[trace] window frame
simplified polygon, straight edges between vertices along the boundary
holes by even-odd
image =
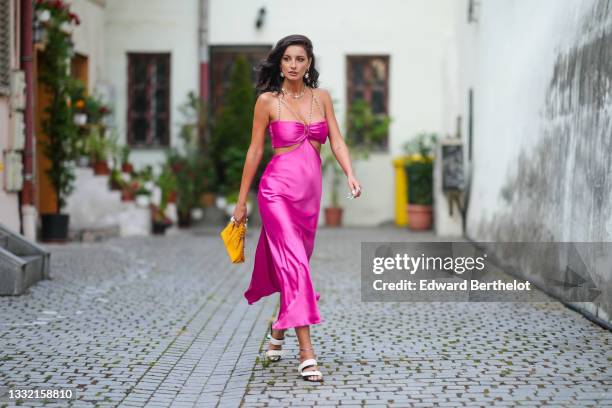
[[[390,54],[348,54],[346,57],[346,79],[347,83],[346,90],[346,118],[350,111],[352,102],[355,100],[354,94],[359,87],[354,87],[353,74],[353,67],[356,62],[364,63],[365,68],[371,71],[371,64],[368,62],[375,59],[382,59],[385,64],[385,78],[383,90],[384,94],[383,102],[385,115],[389,116],[389,88]],[[364,92],[364,100],[372,106],[372,95],[374,87],[372,83],[365,83],[363,87]],[[376,151],[388,151],[389,147],[389,135],[388,131],[382,143],[373,148]],[[367,79],[368,74],[364,73]]]
[[[14,28],[11,19],[13,11],[11,0],[0,0],[0,28],[0,96],[9,96],[11,92],[11,66],[13,33],[12,31]]]
[[[170,104],[172,87],[171,78],[172,61],[170,52],[127,52],[128,66],[127,92],[128,96],[126,113],[127,117],[127,142],[130,147],[140,149],[151,149],[166,148],[170,146],[171,132],[171,123],[172,109]],[[153,126],[149,126],[146,133],[146,142],[136,142],[133,130],[133,121],[142,116],[135,114],[132,105],[134,99],[135,85],[133,82],[133,72],[137,58],[147,59],[146,66],[147,76],[145,86],[147,97],[146,101],[147,105],[146,112],[144,117],[150,125],[154,120],[165,119],[166,125],[166,130],[161,138],[161,142],[154,143]],[[151,96],[159,89],[165,89],[159,86],[154,89],[151,84],[152,67],[159,59],[165,59],[167,64],[166,81],[166,93],[165,104],[166,108],[165,112],[161,115],[152,111]]]

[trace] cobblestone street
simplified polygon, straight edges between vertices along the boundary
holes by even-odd
[[[393,228],[368,228],[320,229],[311,263],[315,287],[321,294],[320,306],[324,323],[312,327],[313,344],[325,380],[324,384],[304,382],[297,373],[298,349],[294,330],[287,331],[286,358],[265,367],[259,354],[267,347],[266,335],[278,302],[277,293],[249,307],[242,294],[248,285],[259,230],[254,228],[248,232],[245,265],[231,266],[216,229],[197,229],[162,237],[112,239],[101,243],[48,246],[52,253],[52,280],[41,281],[20,297],[0,297],[0,388],[77,387],[77,400],[48,403],[44,406],[204,407],[325,406],[411,407],[458,406],[599,407],[612,406],[612,334],[556,301],[541,303],[400,303],[360,301],[360,243],[364,241],[440,241],[431,234],[416,234]],[[23,406],[43,406],[43,402],[26,401]],[[0,407],[14,404],[2,401]]]

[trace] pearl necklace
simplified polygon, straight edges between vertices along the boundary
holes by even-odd
[[[299,99],[300,98],[304,95],[305,91],[305,87],[304,87],[301,92],[301,93],[297,95],[292,93],[288,91],[284,88],[282,88],[283,93],[289,94],[291,96],[295,99]]]

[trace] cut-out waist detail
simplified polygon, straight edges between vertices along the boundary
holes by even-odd
[[[271,138],[273,148],[287,147],[301,142],[306,138],[314,140],[322,144],[325,144],[328,134],[328,128],[327,123],[325,120],[314,122],[309,125],[296,121],[286,121],[276,120],[269,123],[269,131]]]

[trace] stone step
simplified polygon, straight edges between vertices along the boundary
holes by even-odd
[[[0,224],[0,295],[18,295],[23,293],[27,288],[40,280],[49,278],[49,262],[50,254],[44,249],[33,242],[29,241],[24,237]]]
[[[120,236],[141,235],[148,235],[150,231],[150,214],[148,208],[140,208],[133,202],[121,202],[121,192],[110,190],[108,184],[108,176],[95,176],[90,168],[77,168],[75,172],[76,179],[74,192],[68,197],[66,210],[70,215],[70,236],[78,240],[91,241],[101,240],[115,235],[118,230]]]

